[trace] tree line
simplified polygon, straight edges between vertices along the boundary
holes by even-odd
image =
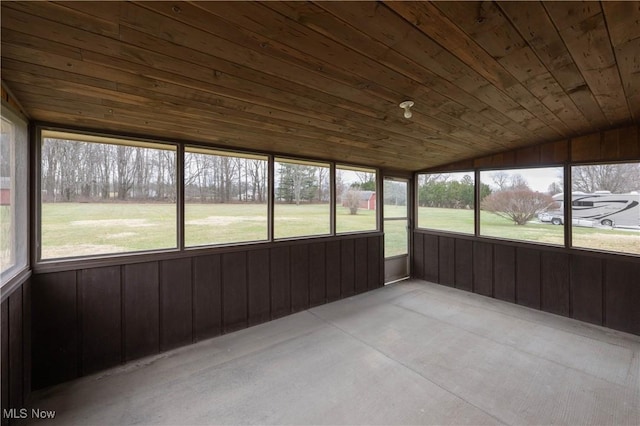
[[[41,159],[42,202],[98,202],[121,201],[152,202],[175,202],[177,195],[177,171],[176,167],[177,155],[175,151],[155,148],[76,141],[48,138],[43,141]],[[268,164],[266,160],[186,152],[184,172],[185,180],[185,201],[190,202],[215,203],[246,202],[266,203],[268,197]]]
[[[132,200],[153,201],[176,201],[176,151],[131,146],[84,142],[46,138],[42,145],[41,159],[42,201],[48,202]]]
[[[42,202],[106,202],[111,201],[176,202],[177,155],[175,151],[154,148],[47,138],[42,143],[41,160]],[[248,202],[266,203],[269,196],[268,160],[259,158],[248,158],[186,151],[184,159],[185,202],[218,203]],[[276,163],[275,202],[296,204],[330,202],[330,168],[326,167],[281,161]],[[370,173],[362,173],[358,175],[360,182],[353,184],[346,184],[337,173],[337,191],[341,193],[350,188],[375,190],[375,175]]]
[[[219,203],[248,202],[259,203],[266,203],[268,199],[268,163],[266,159],[257,159],[219,155],[203,154],[186,152],[185,157],[185,198],[186,202]]]
[[[475,190],[474,179],[469,175],[465,175],[459,180],[453,179],[450,174],[424,174],[419,176],[418,202],[419,206],[424,207],[467,209],[473,209],[475,201],[474,194]],[[492,192],[491,188],[485,183],[480,183],[481,200]]]

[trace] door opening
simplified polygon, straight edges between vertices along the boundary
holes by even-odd
[[[384,242],[385,264],[385,282],[386,284],[409,277],[409,206],[410,202],[409,197],[409,184],[408,180],[404,179],[385,177],[383,191],[383,220]]]

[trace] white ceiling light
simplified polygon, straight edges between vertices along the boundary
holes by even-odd
[[[414,107],[414,102],[409,100],[405,101],[399,104],[400,108],[404,109],[404,117],[408,119],[412,117],[412,113],[410,109],[413,105]]]

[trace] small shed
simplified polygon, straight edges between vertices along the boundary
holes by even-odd
[[[0,205],[4,206],[5,205],[11,205],[11,182],[9,177],[0,177]]]
[[[359,203],[358,208],[361,209],[372,210],[376,211],[376,193],[373,191],[357,191],[359,198]],[[342,201],[342,207],[348,207],[348,202],[345,196],[343,194]]]

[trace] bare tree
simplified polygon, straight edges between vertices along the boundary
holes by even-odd
[[[126,200],[128,196],[129,192],[133,185],[133,171],[130,165],[130,148],[126,146],[117,146],[116,151],[116,163],[117,181],[118,185],[117,190],[117,197],[121,200]]]
[[[318,185],[317,194],[318,202],[322,202],[324,196],[325,186],[328,186],[329,177],[329,173],[330,169],[325,167],[318,167]]]
[[[499,191],[502,191],[508,189],[509,179],[510,175],[508,173],[501,171],[499,171],[492,174],[491,173],[491,178],[494,184],[495,184]]]
[[[261,203],[265,201],[267,197],[266,191],[267,185],[267,162],[262,160],[248,160],[248,164],[249,168],[248,172],[251,177],[252,187],[252,198],[253,200]]]
[[[613,193],[622,193],[636,190],[640,190],[640,163],[628,163],[624,164],[609,164],[597,165],[577,166],[572,168],[572,191],[580,191],[588,193],[592,193],[596,191],[610,191]]]
[[[349,189],[351,190],[347,191],[344,197],[346,204],[350,211],[350,215],[356,215],[359,207],[360,201],[360,191],[353,189]]]
[[[550,195],[553,195],[564,192],[563,191],[563,187],[562,183],[558,182],[554,182],[550,184],[547,190]]]
[[[512,221],[517,225],[524,225],[538,214],[555,204],[553,198],[549,195],[527,189],[508,189],[510,190],[499,191],[489,194],[482,202],[482,209],[488,211]]]

